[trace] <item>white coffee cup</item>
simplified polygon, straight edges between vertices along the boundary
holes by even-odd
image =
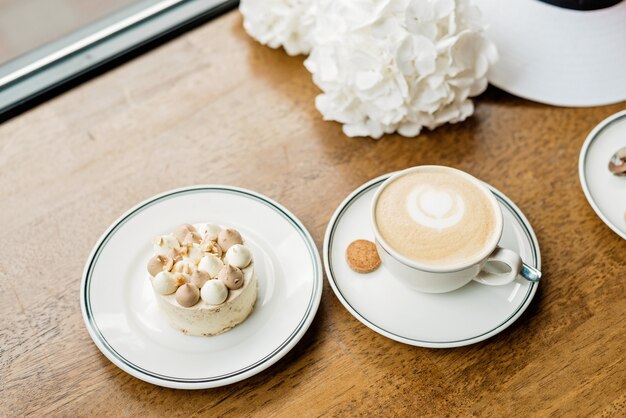
[[[376,246],[382,262],[392,275],[412,289],[423,292],[432,293],[442,293],[455,290],[467,284],[473,280],[485,285],[495,286],[509,284],[519,275],[530,281],[538,281],[541,276],[541,272],[534,268],[523,263],[519,254],[509,249],[498,247],[503,228],[503,218],[501,209],[492,192],[480,181],[467,173],[453,168],[440,166],[417,166],[396,173],[387,179],[379,188],[373,197],[371,209],[371,221],[374,232]],[[496,232],[477,259],[462,265],[429,265],[419,262],[401,254],[390,246],[381,234],[376,221],[376,211],[378,199],[387,186],[402,176],[416,171],[433,169],[440,170],[448,170],[470,181],[482,191],[493,207],[495,215],[495,226]]]

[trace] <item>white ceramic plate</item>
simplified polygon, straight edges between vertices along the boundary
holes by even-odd
[[[593,209],[606,225],[623,238],[626,239],[626,221],[624,217],[626,212],[626,178],[613,175],[608,169],[608,163],[612,155],[619,149],[626,146],[626,109],[613,115],[604,120],[591,131],[582,147],[579,159],[579,175],[581,184],[586,197]]]
[[[349,312],[369,328],[391,339],[416,346],[440,348],[455,347],[476,343],[497,334],[513,323],[525,310],[533,298],[538,284],[529,282],[520,277],[508,285],[491,287],[473,282],[455,291],[442,294],[428,294],[410,290],[395,279],[383,265],[374,272],[365,275],[352,272],[345,260],[345,250],[350,242],[356,239],[375,239],[370,224],[370,204],[375,191],[393,172],[370,181],[357,189],[340,204],[332,218],[326,231],[323,250],[326,273],[330,284],[336,295]],[[499,191],[491,188],[502,208],[504,220],[504,230],[499,245],[517,251],[526,263],[540,269],[541,265],[539,247],[533,230],[521,211]]]
[[[88,330],[95,344],[114,364],[135,377],[157,385],[176,388],[195,389],[215,387],[237,382],[262,371],[283,357],[301,338],[313,320],[320,302],[322,287],[322,272],[320,259],[314,241],[300,221],[282,206],[268,198],[251,191],[227,186],[208,185],[185,188],[167,192],[144,201],[115,221],[96,244],[86,264],[81,285],[81,309]],[[179,224],[209,222],[233,227],[240,231],[253,253],[259,284],[259,294],[254,310],[247,320],[224,334],[212,337],[198,337],[185,335],[169,326],[156,305],[146,272],[146,263],[152,254],[151,238],[170,231]]]

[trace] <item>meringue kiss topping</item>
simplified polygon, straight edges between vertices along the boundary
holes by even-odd
[[[225,256],[225,261],[229,264],[239,268],[244,268],[249,265],[252,259],[252,255],[249,249],[245,246],[241,244],[235,244],[229,248]]]
[[[163,255],[156,255],[151,258],[148,263],[147,268],[150,275],[154,277],[159,273],[163,271],[170,271],[173,265],[173,261],[170,257]]]
[[[153,242],[154,255],[148,262],[147,268],[151,278],[151,283],[155,293],[165,296],[170,295],[180,307],[191,308],[201,300],[208,305],[220,305],[228,299],[230,290],[241,289],[245,283],[243,270],[252,264],[253,256],[249,248],[243,245],[243,238],[237,230],[230,228],[224,229],[216,224],[201,224],[196,226],[189,224],[181,224],[170,234],[159,236]]]
[[[194,285],[199,289],[203,287],[205,283],[211,279],[210,275],[206,272],[202,270],[197,270],[191,275],[190,279],[190,283]]]
[[[187,251],[184,258],[190,259],[189,260],[189,261],[195,264],[199,263],[203,255],[203,252],[198,244],[194,244],[192,245],[187,247]]]
[[[176,301],[183,307],[190,307],[196,304],[200,297],[200,292],[197,286],[191,283],[187,283],[182,285],[176,290],[175,297]]]
[[[204,239],[200,244],[200,248],[203,252],[207,252],[216,255],[216,256],[221,258],[223,253],[223,251],[221,247],[214,241],[208,239]]]
[[[224,266],[224,264],[220,258],[212,254],[207,254],[201,259],[198,265],[198,270],[202,270],[209,274],[210,278],[215,278],[219,272]]]
[[[181,249],[179,241],[175,237],[171,235],[162,235],[164,236],[157,237],[154,242],[153,248],[155,255],[163,255],[167,256],[171,258],[175,258],[175,257]]]
[[[244,283],[244,279],[242,271],[238,268],[229,264],[222,268],[218,274],[217,278],[226,285],[229,289],[234,290],[238,289],[242,287]]]
[[[203,286],[201,290],[201,294],[202,300],[208,304],[213,305],[218,305],[222,303],[227,299],[228,295],[228,290],[224,283],[218,280],[210,280]]]
[[[213,241],[217,240],[218,235],[221,230],[221,229],[218,225],[212,224],[206,224],[200,227],[200,234],[202,235],[204,240],[208,240]]]
[[[186,245],[190,245],[194,243],[200,243],[201,239],[200,235],[194,226],[190,224],[184,224],[179,226],[173,231],[173,235],[181,244]]]
[[[243,244],[242,238],[239,232],[231,228],[227,228],[219,232],[217,240],[219,245],[223,250],[223,251],[227,251],[230,247],[236,244]]]
[[[168,272],[162,271],[155,276],[152,280],[152,286],[156,292],[163,295],[167,295],[175,292],[177,288],[181,283],[180,279],[173,274]]]

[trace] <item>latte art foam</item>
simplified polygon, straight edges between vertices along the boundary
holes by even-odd
[[[454,265],[475,262],[492,242],[496,233],[498,216],[490,198],[483,190],[463,175],[444,168],[434,167],[411,172],[398,178],[386,186],[379,196],[375,210],[375,221],[384,240],[397,252],[417,262],[437,266]]]
[[[454,195],[444,190],[440,191],[431,187],[425,187],[419,186],[412,190],[406,199],[406,207],[408,212],[415,222],[425,227],[441,230],[458,224],[463,218],[465,207],[463,198],[458,195]]]

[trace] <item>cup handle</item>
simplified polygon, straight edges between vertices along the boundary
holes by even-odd
[[[496,247],[496,248],[487,259],[482,269],[474,280],[482,284],[493,286],[505,285],[511,283],[523,269],[523,264],[519,255],[512,250]],[[491,262],[497,262],[502,263],[508,266],[510,270],[502,273],[486,271],[484,267]]]

